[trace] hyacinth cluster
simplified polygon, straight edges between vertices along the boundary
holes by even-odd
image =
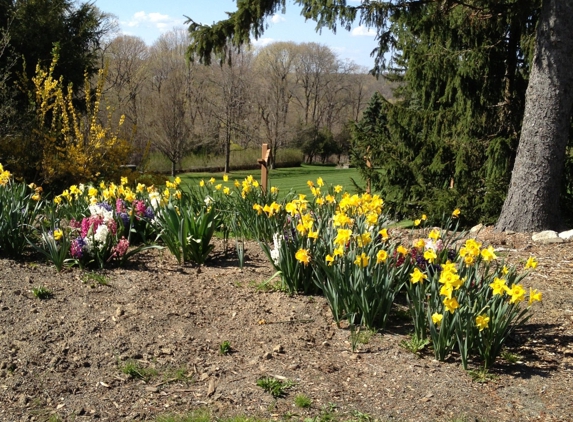
[[[114,215],[110,205],[102,202],[89,206],[90,216],[83,218],[81,222],[71,220],[69,226],[79,231],[79,235],[71,243],[70,252],[72,257],[76,259],[82,259],[86,255],[93,255],[95,251],[103,252],[110,242],[109,238],[117,235],[118,225],[114,218]]]

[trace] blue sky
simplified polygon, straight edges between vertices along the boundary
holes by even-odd
[[[105,12],[113,14],[117,17],[120,29],[122,33],[141,37],[149,46],[159,37],[162,32],[168,31],[176,27],[184,27],[185,15],[200,23],[209,24],[226,18],[225,12],[231,12],[236,10],[236,0],[95,0],[95,5]],[[300,8],[287,2],[287,11],[285,15],[277,14],[268,21],[269,27],[255,45],[264,45],[273,41],[316,42],[327,45],[342,59],[348,59],[368,68],[372,67],[373,61],[369,54],[376,45],[374,41],[374,32],[363,27],[355,26],[351,32],[339,29],[336,35],[328,30],[323,30],[321,35],[315,31],[315,24],[312,20],[305,22],[304,18],[300,16]],[[356,4],[360,0],[353,0]]]

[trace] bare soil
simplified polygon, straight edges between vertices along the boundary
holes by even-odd
[[[143,253],[125,268],[104,271],[106,285],[77,268],[57,274],[53,267],[30,260],[0,259],[0,421],[154,420],[158,415],[183,414],[193,409],[207,408],[215,415],[245,415],[276,419],[288,417],[354,420],[373,418],[392,421],[451,421],[459,417],[469,421],[573,421],[573,243],[540,246],[532,242],[529,234],[498,234],[487,228],[478,237],[490,243],[513,262],[524,262],[531,254],[537,257],[540,266],[524,283],[543,292],[543,301],[527,324],[508,341],[508,350],[519,358],[514,364],[501,358],[491,372],[493,376],[488,382],[478,382],[462,368],[456,355],[446,362],[435,362],[430,350],[417,355],[400,346],[412,328],[398,311],[384,332],[364,337],[357,353],[351,353],[348,328],[336,328],[325,299],[317,296],[289,296],[281,291],[264,291],[257,287],[274,274],[256,242],[248,245],[245,268],[240,271],[233,253],[225,255],[219,240],[212,260],[204,267],[179,267],[167,251]],[[259,378],[267,376],[294,382],[284,397],[276,399],[255,384]],[[54,293],[50,299],[38,300],[30,290],[41,285]],[[295,407],[294,398],[301,393],[313,400],[310,408]],[[220,344],[228,340],[233,352],[220,355]],[[122,370],[130,365],[136,369],[129,375]]]

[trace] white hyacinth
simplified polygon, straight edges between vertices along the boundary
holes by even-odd
[[[98,243],[98,247],[100,250],[104,247],[109,231],[108,227],[104,224],[100,224],[102,225],[99,225],[94,235],[94,240]]]
[[[274,249],[270,251],[270,254],[272,259],[276,266],[277,265],[278,265],[280,261],[281,236],[279,233],[278,233],[273,234],[273,239]]]

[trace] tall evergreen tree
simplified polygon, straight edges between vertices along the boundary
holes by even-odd
[[[529,53],[536,17],[536,4],[522,2],[521,7],[498,13],[460,6],[445,12],[439,4],[424,4],[393,14],[391,30],[396,35],[396,49],[394,77],[402,82],[397,96],[402,99],[394,105],[386,104],[379,110],[386,115],[377,119],[383,125],[386,142],[366,146],[373,166],[379,169],[380,176],[370,174],[374,187],[380,189],[398,216],[403,217],[406,213],[423,211],[438,218],[446,211],[462,206],[467,222],[480,220],[492,223],[499,214],[509,179],[521,121],[528,74]],[[357,141],[354,163],[366,173],[373,173],[372,169],[366,168],[360,156],[367,154]],[[356,139],[363,137],[363,125],[356,125]],[[381,101],[374,97],[373,102],[377,104]],[[379,151],[382,144],[385,151]]]

